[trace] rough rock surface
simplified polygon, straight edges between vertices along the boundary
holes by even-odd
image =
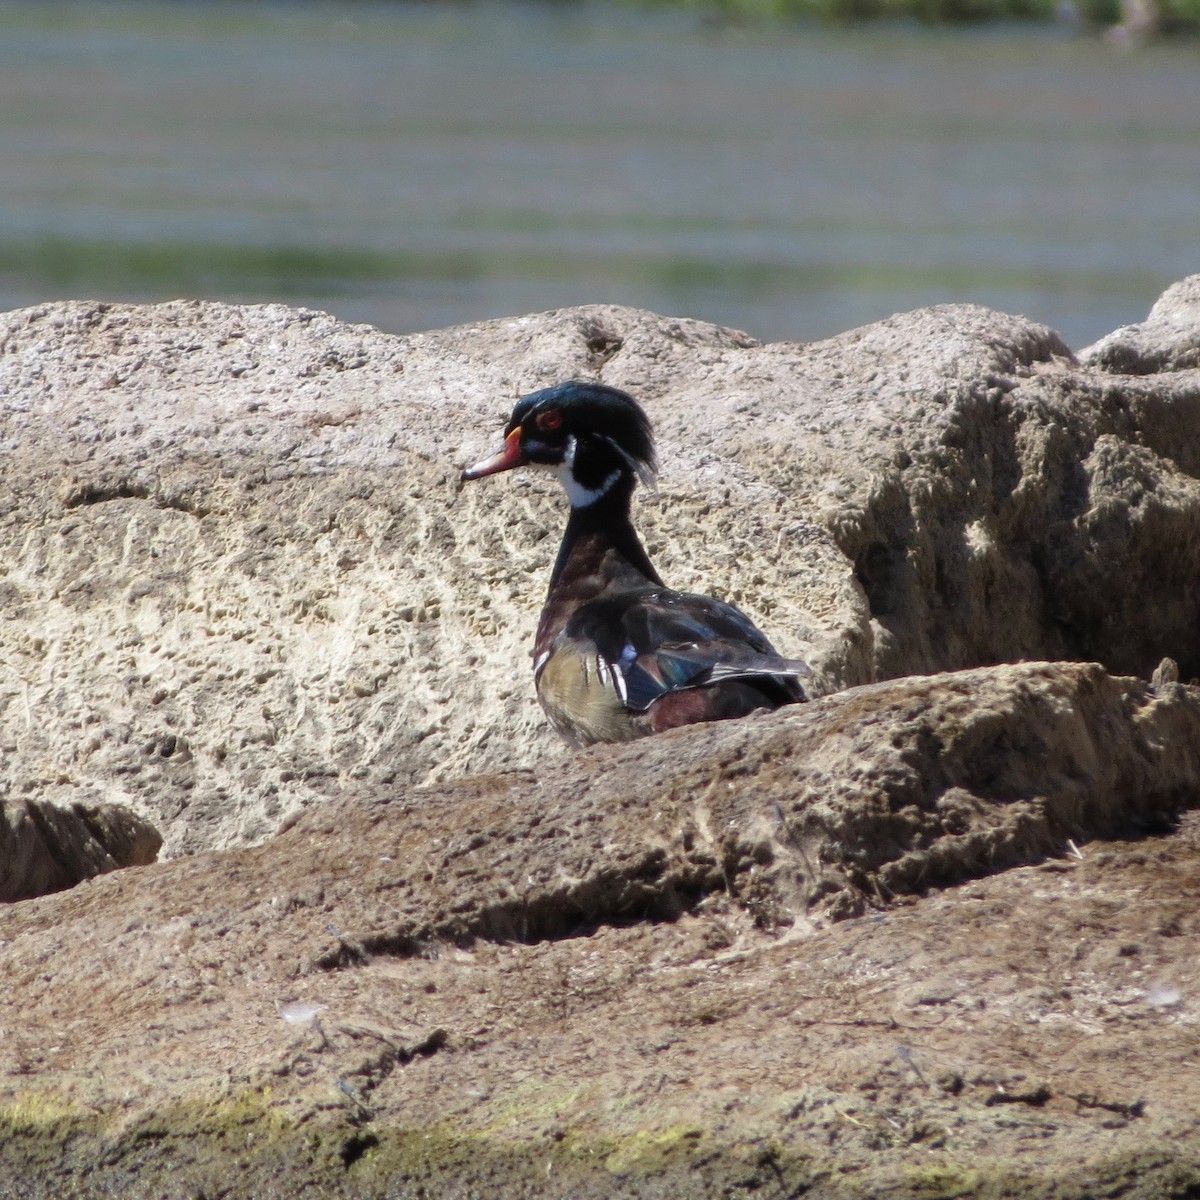
[[[596,306],[398,339],[314,313],[181,302],[152,308],[58,304],[0,317],[0,546],[0,784],[14,805],[123,803],[164,831],[173,860],[98,877],[65,892],[0,908],[0,1197],[84,1196],[813,1197],[941,1196],[1182,1197],[1200,1195],[1200,985],[1196,967],[1200,692],[1183,682],[1200,674],[1200,375],[1194,363],[1196,279],[1170,290],[1145,323],[1074,357],[1050,329],[970,306],[922,310],[806,348],[625,309]],[[514,477],[457,489],[458,468],[490,447],[515,393],[581,374],[628,388],[649,406],[662,440],[662,486],[639,502],[639,525],[670,583],[719,592],[749,610],[784,653],[809,658],[826,695],[783,712],[565,756],[533,703],[528,647],[564,513],[555,484]]]
[[[181,302],[151,307],[57,304],[0,317],[0,443],[7,470],[0,510],[4,651],[0,666],[0,780],[11,795],[126,802],[165,831],[168,854],[249,842],[269,835],[287,815],[345,785],[422,783],[545,762],[561,754],[532,699],[528,648],[564,515],[557,484],[521,476],[457,488],[458,469],[492,445],[514,394],[571,376],[599,377],[644,399],[659,429],[664,467],[659,491],[640,500],[637,518],[669,583],[719,593],[748,609],[785,654],[808,657],[826,691],[896,676],[1028,658],[1086,658],[1143,678],[1168,654],[1188,679],[1200,672],[1200,372],[1188,369],[1114,376],[1112,364],[1078,365],[1052,330],[969,305],[920,310],[811,346],[761,344],[741,333],[612,306],[569,310],[397,339],[313,312]]]
[[[0,902],[23,899],[71,887],[89,877],[120,868],[154,862],[163,839],[156,829],[128,809],[118,805],[85,805],[77,802],[68,809],[33,799],[0,802]]]
[[[1118,374],[1154,374],[1162,372],[1192,370],[1200,367],[1200,275],[1189,277],[1167,289],[1153,307],[1145,322],[1116,330],[1080,353],[1081,362]]]
[[[1200,844],[1191,819],[1171,836],[1100,842],[1170,824],[1200,775],[1200,693],[1168,684],[1160,695],[1089,665],[1033,664],[877,684],[745,722],[700,727],[563,759],[538,776],[507,772],[424,789],[375,789],[311,812],[267,844],[122,872],[0,912],[0,971],[12,999],[0,1041],[0,1195],[587,1197],[1182,1196],[1200,1186],[1200,981],[1196,955]],[[867,916],[830,924],[827,915],[867,905]],[[962,886],[913,900],[933,880]]]

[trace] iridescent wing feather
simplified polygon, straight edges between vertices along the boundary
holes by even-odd
[[[805,698],[803,680],[811,674],[803,662],[782,658],[743,612],[711,597],[678,593],[667,589],[650,589],[634,596],[625,595],[583,606],[574,616],[562,634],[565,641],[594,643],[597,657],[613,676],[613,687],[627,711],[643,712],[666,693],[737,679],[757,681],[777,695],[780,702]],[[587,639],[584,630],[601,630],[600,635]]]

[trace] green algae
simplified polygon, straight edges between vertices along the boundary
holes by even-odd
[[[486,1107],[484,1119],[475,1130],[474,1136],[488,1141],[494,1136],[502,1136],[515,1128],[535,1133],[547,1125],[567,1118],[570,1112],[586,1101],[585,1088],[578,1086],[562,1089],[553,1087],[542,1081],[524,1081],[507,1090],[502,1098],[491,1100]]]
[[[6,1179],[48,1177],[63,1169],[70,1170],[77,1161],[85,1161],[102,1136],[103,1124],[101,1116],[68,1098],[48,1090],[28,1089],[9,1099],[0,1100],[0,1184]],[[0,1198],[9,1194],[0,1188]]]
[[[21,1093],[7,1104],[0,1105],[0,1135],[6,1139],[34,1134],[41,1136],[51,1135],[54,1131],[70,1127],[82,1118],[83,1113],[78,1105],[51,1092],[31,1090]]]
[[[644,1123],[617,1133],[584,1107],[584,1123],[569,1124],[567,1113],[581,1114],[581,1089],[530,1087],[510,1092],[480,1127],[445,1118],[414,1128],[373,1121],[331,1097],[325,1106],[291,1109],[267,1087],[191,1097],[134,1117],[116,1103],[109,1114],[52,1092],[30,1088],[0,1102],[0,1197],[7,1199],[179,1196],[367,1198],[425,1196],[448,1200],[544,1197],[548,1200],[744,1198],[777,1194],[837,1200],[887,1192],[932,1200],[1033,1197],[1074,1200],[1096,1193],[1183,1199],[1200,1193],[1200,1160],[1194,1146],[1149,1146],[1085,1166],[1064,1163],[1059,1171],[1018,1171],[1012,1162],[938,1155],[924,1162],[882,1152],[853,1168],[765,1129],[761,1138],[702,1126],[699,1122]]]
[[[976,1166],[968,1167],[951,1161],[939,1161],[911,1168],[907,1173],[907,1182],[913,1195],[930,1200],[953,1200],[959,1197],[978,1196],[984,1181],[981,1172]]]
[[[445,1119],[414,1130],[363,1121],[350,1111],[289,1116],[269,1091],[249,1089],[230,1095],[190,1098],[130,1120],[118,1113],[109,1119],[49,1093],[25,1092],[0,1109],[0,1178],[23,1178],[22,1197],[122,1195],[130,1199],[165,1195],[298,1196],[306,1193],[351,1198],[427,1193],[441,1197],[568,1196],[575,1200],[629,1195],[664,1200],[698,1195],[748,1196],[779,1175],[778,1152],[722,1146],[693,1123],[637,1128],[623,1134],[562,1126],[563,1114],[580,1103],[579,1088],[546,1095],[544,1088],[526,1088],[510,1093],[479,1129]]]

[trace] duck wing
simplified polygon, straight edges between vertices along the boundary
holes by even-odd
[[[783,658],[748,617],[737,608],[711,597],[658,588],[591,602],[577,612],[563,631],[564,640],[581,647],[590,646],[625,710],[642,713],[664,695],[686,689],[711,686],[728,680],[756,681],[778,705],[807,699],[804,683],[812,674],[804,662]]]

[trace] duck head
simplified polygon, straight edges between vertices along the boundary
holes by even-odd
[[[651,485],[656,469],[656,456],[649,418],[627,392],[601,384],[573,381],[526,395],[517,402],[506,426],[504,444],[496,453],[463,471],[462,478],[469,481],[522,466],[542,467],[556,472],[574,509],[586,508],[613,492],[630,493],[637,478]]]

